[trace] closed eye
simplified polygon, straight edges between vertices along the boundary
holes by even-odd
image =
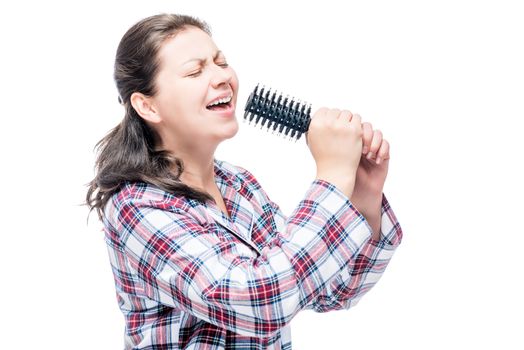
[[[195,77],[199,76],[202,72],[203,71],[199,70],[195,72],[187,75],[189,77]]]
[[[228,65],[227,61],[222,61],[215,63],[215,64],[223,68],[227,68],[229,67],[229,63]],[[200,70],[194,72],[187,75],[187,77],[195,77],[199,76],[202,72],[202,69],[198,69]]]

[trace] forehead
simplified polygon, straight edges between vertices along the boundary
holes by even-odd
[[[183,64],[189,60],[197,58],[197,59],[206,58],[210,55],[214,55],[218,48],[210,36],[199,28],[193,27],[188,27],[185,29],[180,31],[173,36],[165,40],[160,49],[159,56],[162,63],[171,62],[175,64]]]

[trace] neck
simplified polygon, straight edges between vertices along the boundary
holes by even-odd
[[[214,154],[219,142],[206,141],[202,140],[196,144],[180,137],[174,139],[171,134],[168,135],[161,135],[161,139],[164,140],[162,148],[168,150],[177,158],[182,160],[184,168],[180,178],[183,183],[191,187],[200,189],[209,193],[216,192],[217,186],[214,177]]]
[[[184,183],[189,186],[207,191],[208,193],[214,191],[216,188],[216,184],[214,176],[214,152],[208,152],[204,154],[196,154],[193,152],[190,154],[182,152],[175,152],[175,156],[183,161],[184,169],[179,179]]]

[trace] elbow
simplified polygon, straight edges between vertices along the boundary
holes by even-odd
[[[247,327],[238,327],[235,331],[236,333],[247,336],[252,337],[270,339],[278,335],[281,330],[289,324],[289,320],[271,319],[267,319],[257,318]]]
[[[285,327],[288,323],[283,323],[277,320],[262,320],[264,321],[257,322],[255,336],[261,338],[265,338],[270,339],[278,335],[281,329]]]
[[[298,312],[300,308],[298,302],[290,302],[287,300],[281,300],[277,301],[273,300],[259,300],[258,304],[264,304],[264,307],[258,308],[258,317],[254,317],[250,315],[251,317],[242,316],[241,319],[245,320],[249,320],[249,322],[240,322],[239,326],[242,324],[247,327],[239,327],[238,333],[243,335],[260,338],[271,338],[277,335],[281,330],[287,326]]]
[[[272,280],[268,282],[262,281],[248,288],[246,283],[238,283],[241,287],[233,288],[229,283],[215,286],[203,293],[203,300],[208,307],[212,307],[218,314],[213,317],[220,323],[236,333],[246,336],[260,338],[270,338],[275,336],[290,323],[292,319],[302,307],[300,293],[297,288],[283,288]]]

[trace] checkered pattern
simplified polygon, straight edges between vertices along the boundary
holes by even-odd
[[[314,180],[293,213],[288,218],[268,197],[252,174],[244,169],[226,162],[214,160],[215,178],[229,213],[229,218],[213,203],[204,204],[181,197],[176,197],[145,183],[127,183],[106,206],[104,223],[106,240],[115,280],[118,302],[126,321],[125,348],[131,349],[291,349],[290,321],[300,310],[309,309],[321,312],[350,308],[377,282],[401,240],[402,231],[384,196],[382,210],[382,236],[380,241],[372,241],[370,226],[344,194],[333,185],[323,180]]]

